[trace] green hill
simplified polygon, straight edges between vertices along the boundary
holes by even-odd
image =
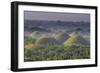
[[[82,37],[83,36],[78,35],[78,33],[76,32],[74,32],[70,35],[72,36],[62,44],[64,44],[64,46],[69,46],[70,47],[74,45],[78,45],[89,46],[89,42]]]
[[[62,44],[70,37],[67,33],[63,32],[61,32],[57,34],[55,38],[57,39],[60,44]]]
[[[36,44],[45,46],[46,45],[58,45],[59,44],[58,41],[54,38],[47,36],[42,36],[36,40]]]

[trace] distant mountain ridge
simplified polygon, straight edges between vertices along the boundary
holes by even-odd
[[[34,30],[38,31],[36,30],[40,31],[39,30],[42,32],[43,31],[48,31],[46,32],[50,31],[48,32],[55,31],[62,31],[60,30],[67,31],[69,33],[73,31],[82,32],[83,33],[88,32],[86,33],[90,32],[90,23],[88,22],[81,22],[83,21],[79,22],[67,21],[54,21],[40,20],[24,20],[24,25],[25,31],[36,31]]]
[[[33,31],[37,31],[46,32],[50,32],[50,30],[45,29],[47,28],[35,27],[25,27],[26,29],[27,30],[31,32]]]

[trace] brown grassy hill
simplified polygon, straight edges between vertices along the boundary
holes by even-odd
[[[42,36],[36,40],[36,44],[44,46],[47,45],[58,45],[59,44],[57,40],[54,38],[47,36]]]
[[[74,45],[78,45],[89,46],[89,42],[82,37],[83,36],[78,35],[78,33],[76,32],[74,32],[70,35],[72,36],[62,44],[64,44],[64,46],[69,46],[70,47]]]
[[[61,45],[62,44],[70,37],[67,33],[63,32],[61,32],[55,35],[57,36],[55,37],[58,41]]]

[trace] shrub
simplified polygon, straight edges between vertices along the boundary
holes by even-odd
[[[65,47],[62,45],[57,46],[59,45],[46,45],[45,47],[35,48],[29,50],[25,49],[25,53],[26,51],[25,56],[24,62],[25,61],[42,61],[57,60],[62,60],[77,59],[89,59],[90,57],[90,48],[86,46],[74,46],[70,48],[66,47]]]

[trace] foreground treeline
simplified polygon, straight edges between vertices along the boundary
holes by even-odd
[[[81,45],[70,47],[66,47],[62,45],[57,46],[59,45],[46,45],[45,47],[31,48],[29,49],[25,48],[24,59],[25,62],[30,61],[42,61],[57,60],[65,60],[80,59],[89,59],[90,57],[90,47],[86,46],[81,46]]]

